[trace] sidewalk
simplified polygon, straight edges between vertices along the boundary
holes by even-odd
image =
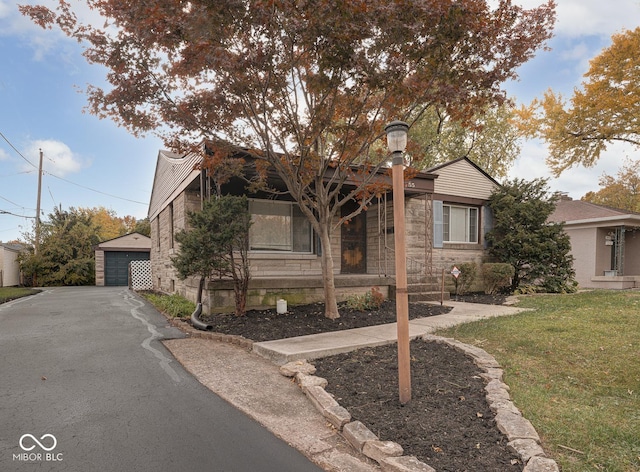
[[[397,323],[319,334],[255,343],[253,345],[253,352],[279,365],[295,360],[303,359],[310,360],[346,352],[365,347],[370,347],[388,344],[396,342],[397,336]],[[409,323],[409,333],[410,339],[414,339],[437,330],[476,320],[519,313],[525,309],[501,305],[492,305],[447,301],[444,305],[453,307],[451,311],[445,314],[412,320]]]

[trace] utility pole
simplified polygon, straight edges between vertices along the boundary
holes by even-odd
[[[41,193],[42,181],[43,153],[41,149],[39,151],[39,159],[38,178],[37,201],[36,211],[35,242],[35,252],[36,256],[39,252],[40,240],[40,215]]]

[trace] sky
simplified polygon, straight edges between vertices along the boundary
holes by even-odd
[[[56,30],[43,30],[21,16],[14,1],[0,0],[0,241],[20,240],[25,232],[32,232],[37,207],[39,150],[43,152],[43,174],[40,199],[42,218],[46,219],[56,206],[63,209],[105,207],[120,217],[146,218],[158,151],[164,148],[161,141],[152,135],[136,138],[109,120],[101,120],[85,111],[86,97],[82,92],[88,84],[104,86],[106,70],[99,66],[89,65],[81,55],[81,47]],[[557,0],[557,21],[549,51],[542,51],[518,70],[519,80],[503,85],[509,96],[526,105],[550,88],[569,98],[582,81],[590,60],[611,44],[610,35],[640,26],[640,0]],[[616,145],[610,147],[594,168],[575,167],[566,171],[558,178],[553,178],[545,164],[546,150],[544,143],[526,140],[521,146],[521,155],[510,172],[509,178],[548,178],[550,191],[563,191],[576,200],[589,191],[597,191],[599,179],[603,172],[615,176],[627,157],[634,158],[634,149]],[[79,6],[79,18],[99,21],[81,2],[71,1]],[[512,0],[529,9],[540,4],[543,0]],[[53,8],[54,0],[41,0]]]

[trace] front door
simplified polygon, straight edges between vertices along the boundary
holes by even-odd
[[[366,273],[366,213],[362,212],[343,224],[341,230],[341,273],[348,274],[361,274]],[[345,205],[342,209],[342,216],[347,215],[357,208],[355,203],[352,205]]]

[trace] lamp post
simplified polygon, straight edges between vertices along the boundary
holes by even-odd
[[[411,400],[411,384],[410,361],[409,331],[407,281],[406,262],[404,186],[404,159],[403,154],[406,148],[408,128],[407,123],[400,121],[393,121],[385,127],[387,138],[387,144],[392,157],[393,210],[394,216],[394,233],[396,280],[396,305],[397,327],[399,398],[401,404],[405,404]]]

